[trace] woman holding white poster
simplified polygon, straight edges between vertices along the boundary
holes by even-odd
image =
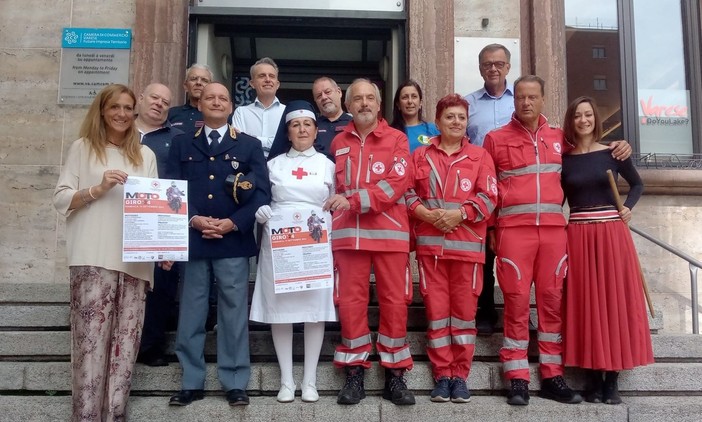
[[[52,200],[56,210],[66,217],[66,243],[71,297],[70,302],[72,389],[72,420],[124,420],[127,415],[127,404],[143,323],[146,292],[150,290],[153,278],[153,262],[123,262],[122,255],[124,185],[131,176],[157,177],[157,164],[155,154],[140,142],[134,120],[135,94],[125,85],[111,84],[101,90],[91,104],[80,128],[80,138],[72,143],[67,153]],[[169,270],[172,263],[164,262],[160,266]]]
[[[323,205],[334,195],[334,164],[326,156],[315,149],[314,144],[317,134],[316,118],[312,107],[307,101],[292,101],[287,105],[277,134],[286,136],[290,143],[289,152],[268,159],[272,195],[272,204],[260,207],[256,213],[256,220],[264,227],[250,316],[250,320],[271,324],[272,336],[281,372],[281,387],[277,397],[278,402],[293,402],[297,385],[293,379],[292,323],[304,323],[304,368],[301,388],[303,402],[315,402],[319,398],[316,388],[316,371],[324,335],[325,321],[337,321],[333,302],[332,287],[275,294],[275,290],[270,218],[277,214],[290,211],[301,212],[301,226],[305,228],[310,224],[324,224],[328,240],[331,229],[331,213],[322,211]]]

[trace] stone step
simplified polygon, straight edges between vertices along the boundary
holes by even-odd
[[[59,304],[38,305],[34,304],[27,305],[21,304],[19,305],[8,305],[0,306],[0,330],[41,330],[52,329],[59,330],[63,329],[68,330],[70,325],[69,320],[69,305]],[[414,305],[408,307],[408,315],[407,326],[409,330],[426,330],[427,322],[424,307]],[[379,307],[375,305],[368,305],[368,318],[370,329],[376,329],[379,325]],[[531,308],[530,321],[534,328],[538,322],[536,308]],[[253,322],[249,323],[253,330],[267,328],[269,325]],[[498,317],[498,323],[497,328],[502,329],[502,319],[503,309],[497,309]],[[339,329],[339,323],[327,323],[327,329]]]
[[[4,360],[14,359],[21,360],[68,360],[70,356],[70,331],[0,331],[0,358]],[[652,336],[655,358],[660,361],[681,362],[702,362],[702,336],[690,334],[657,334]],[[250,335],[250,351],[254,360],[275,360],[275,354],[269,330],[261,331],[251,330]],[[477,337],[475,355],[476,359],[497,360],[499,350],[502,345],[502,334],[495,334],[489,337]],[[415,359],[426,360],[425,346],[426,342],[425,332],[408,332],[407,339]],[[326,330],[321,353],[321,360],[331,360],[336,344],[340,343],[340,332],[335,330]],[[212,361],[216,353],[216,333],[209,332],[206,339],[205,354]],[[303,332],[294,332],[293,353],[297,356],[303,356]],[[175,333],[167,333],[167,355],[173,355]],[[529,355],[533,357],[537,355],[535,333],[532,331],[532,342],[530,340]]]
[[[619,381],[620,391],[629,395],[683,394],[702,395],[702,363],[656,363],[651,365],[622,372]],[[70,362],[0,362],[0,391],[12,391],[39,392],[43,391],[70,392]],[[173,363],[165,367],[153,367],[137,364],[134,372],[133,389],[134,394],[166,394],[180,389],[181,371],[179,364]],[[487,393],[502,391],[510,385],[502,379],[501,364],[494,362],[474,362],[468,382],[471,390]],[[252,374],[247,390],[253,395],[275,395],[280,387],[280,376],[277,363],[253,363]],[[321,362],[318,368],[317,386],[320,394],[335,395],[344,382],[343,371],[337,369],[329,362]],[[433,387],[429,362],[416,362],[414,369],[406,374],[408,388],[426,395]],[[366,374],[365,388],[371,393],[379,394],[383,387],[384,374],[382,369],[374,364]],[[580,390],[584,388],[584,376],[581,370],[570,368],[566,372],[566,379],[572,388]],[[215,364],[208,364],[205,390],[214,392],[220,391]],[[530,363],[531,389],[537,391],[540,387],[537,363]],[[302,365],[297,363],[294,367],[295,379],[299,382],[302,377]]]
[[[43,303],[26,304],[22,303],[4,304],[0,303],[0,330],[36,330],[69,328],[69,316],[70,310],[68,304],[56,303],[47,304]],[[424,307],[420,304],[408,306],[408,317],[407,326],[409,330],[424,330],[427,325]],[[373,329],[377,329],[379,322],[379,309],[377,305],[369,305],[368,310],[369,326]],[[663,328],[662,312],[658,312],[655,318],[649,317],[650,330],[654,333]],[[537,326],[538,320],[536,309],[531,307],[530,314],[530,321],[532,329]],[[503,308],[497,307],[498,319],[497,329],[501,331]],[[327,324],[327,328],[339,330],[338,324]],[[266,325],[251,322],[252,328]]]
[[[485,396],[473,396],[469,404],[432,403],[427,396],[418,396],[416,406],[396,406],[378,397],[371,396],[354,406],[338,406],[335,397],[322,397],[318,403],[302,403],[298,398],[294,403],[281,404],[276,402],[274,397],[251,397],[251,405],[243,407],[229,407],[223,396],[209,396],[186,407],[169,406],[165,397],[133,397],[129,399],[129,415],[131,421],[207,422],[223,420],[235,420],[253,422],[285,421],[290,422],[330,421],[343,422],[419,422],[443,420],[452,421],[522,421],[645,422],[655,421],[698,422],[702,413],[702,403],[698,397],[624,397],[624,404],[614,406],[610,405],[582,403],[577,405],[568,405],[533,397],[527,407],[508,406],[503,397]],[[67,396],[0,396],[0,406],[3,410],[3,419],[10,421],[65,421],[70,419],[71,398]]]
[[[70,296],[69,293],[69,287],[67,283],[0,283],[0,304],[58,304],[63,303],[68,304]],[[416,276],[413,285],[413,304],[422,304],[422,300]],[[374,287],[375,279],[374,275],[370,276],[370,296],[371,302],[377,304],[377,298]],[[501,306],[504,302],[504,298],[498,284],[495,287],[495,303]],[[249,300],[252,296],[255,275],[250,276]],[[530,301],[532,305],[535,303],[533,286],[532,285]]]

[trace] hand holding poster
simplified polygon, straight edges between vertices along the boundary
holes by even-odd
[[[188,222],[187,199],[187,181],[177,180],[169,180],[130,176],[124,186],[123,241],[123,262],[172,261],[188,261]]]
[[[271,239],[275,293],[281,293],[328,288],[332,287],[333,281],[333,270],[331,249],[329,241],[329,235],[322,208],[304,208],[302,209],[277,209],[268,223]]]

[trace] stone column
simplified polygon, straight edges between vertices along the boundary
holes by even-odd
[[[134,41],[132,50],[133,60],[131,80],[133,89],[138,95],[147,84],[154,82],[159,82],[168,86],[173,94],[172,105],[179,105],[183,103],[185,94],[182,85],[186,68],[188,23],[188,0],[136,0],[136,23],[134,29]]]
[[[426,1],[422,0],[409,0],[408,4],[407,49],[409,77],[418,81],[422,88],[424,96],[423,100],[424,106],[423,115],[426,120],[433,121],[436,104],[440,98],[454,91],[454,11],[453,0]]]
[[[561,125],[564,113],[567,107],[567,91],[566,70],[564,1],[520,0],[521,32],[522,74],[535,74],[546,81],[546,104],[544,112],[551,124]]]

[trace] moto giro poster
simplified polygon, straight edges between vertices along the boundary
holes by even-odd
[[[124,185],[123,212],[123,262],[143,262],[167,260],[172,261],[188,261],[188,234],[187,181],[162,179],[130,176]]]
[[[275,293],[286,293],[327,288],[331,288],[333,284],[333,269],[331,248],[326,219],[330,215],[324,213],[321,208],[302,208],[298,209],[277,209],[267,224],[270,231],[272,261]]]

